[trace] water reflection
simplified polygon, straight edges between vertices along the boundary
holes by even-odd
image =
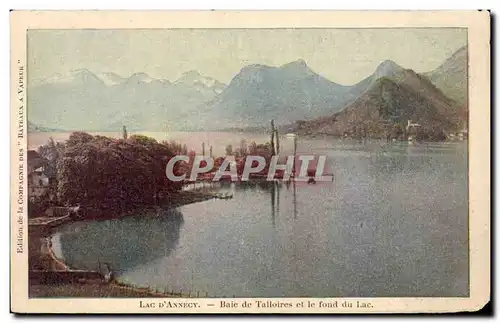
[[[184,221],[182,213],[176,209],[158,211],[156,214],[143,215],[103,221],[83,222],[71,224],[53,236],[54,251],[70,266],[82,269],[89,269],[98,270],[101,265],[108,264],[114,272],[119,273],[147,263],[156,259],[169,256],[178,244],[180,230]]]
[[[279,216],[280,212],[280,192],[282,188],[282,182],[276,181],[272,182],[271,181],[270,192],[271,203],[271,207],[272,223],[274,229],[276,225],[276,216]]]
[[[436,147],[392,145],[373,145],[350,147],[343,143],[319,142],[318,146],[338,145],[327,151],[329,168],[335,175],[334,181],[312,185],[302,182],[271,182],[221,183],[219,189],[235,193],[232,199],[213,199],[180,207],[178,217],[122,219],[117,223],[104,221],[95,224],[87,223],[69,227],[61,235],[62,253],[74,264],[96,261],[97,257],[107,259],[123,269],[118,279],[138,285],[207,292],[212,297],[302,297],[377,297],[468,296],[467,150],[462,146],[443,144]]]
[[[270,199],[270,203],[272,226],[275,227],[276,225],[276,219],[280,214],[280,193],[284,186],[285,186],[287,190],[291,190],[293,197],[292,201],[293,205],[293,212],[294,218],[297,218],[298,211],[297,208],[297,190],[295,181],[281,181],[278,180],[274,181],[252,181],[233,183],[229,183],[221,184],[221,187],[231,187],[234,189],[241,191],[263,191],[269,194]]]

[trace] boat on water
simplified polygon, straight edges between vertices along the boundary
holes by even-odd
[[[233,197],[233,194],[231,193],[216,193],[215,196],[216,198],[221,199],[229,199]]]

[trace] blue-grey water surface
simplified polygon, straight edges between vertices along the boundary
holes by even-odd
[[[73,267],[97,269],[97,263],[108,263],[122,281],[152,288],[199,291],[210,296],[263,297],[288,296],[339,297],[464,296],[468,295],[468,237],[467,142],[415,144],[375,142],[363,143],[319,139],[299,141],[299,151],[328,155],[328,171],[335,175],[334,181],[309,185],[300,182],[295,187],[281,183],[270,183],[239,185],[226,185],[220,190],[233,192],[235,198],[227,200],[211,200],[164,211],[160,214],[144,214],[115,220],[73,223],[62,228],[53,236],[54,249],[57,255]]]

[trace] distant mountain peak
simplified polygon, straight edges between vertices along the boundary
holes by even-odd
[[[124,78],[122,77],[117,74],[113,72],[102,72],[97,75],[102,75],[111,76],[113,77]]]
[[[423,74],[426,77],[438,88],[451,98],[457,101],[463,106],[468,107],[468,92],[467,88],[468,68],[468,46],[464,45],[458,49],[435,69]]]
[[[209,78],[211,77],[206,77],[200,74],[198,71],[194,70],[190,70],[185,72],[173,83],[187,83],[191,84],[197,81],[198,80],[203,78],[204,79]]]
[[[300,59],[293,61],[288,63],[281,66],[280,69],[285,70],[292,70],[296,72],[304,72],[308,73],[308,74],[312,72],[311,70],[305,61],[306,60]]]
[[[193,86],[200,86],[205,87],[211,89],[217,93],[221,93],[225,85],[215,79],[211,77],[202,75],[202,74],[195,70],[190,70],[183,73],[178,80],[173,83],[176,84],[187,84]]]
[[[196,70],[190,70],[185,72],[181,75],[181,79],[183,77],[198,77],[202,75]]]
[[[245,66],[241,69],[240,73],[243,72],[250,72],[263,70],[267,69],[271,69],[272,67],[266,65],[260,64],[251,64]]]
[[[120,76],[115,73],[111,72],[103,72],[96,75],[108,86],[110,86],[118,84],[124,81],[124,78]]]
[[[305,60],[300,58],[294,61],[284,64],[281,66],[282,68],[289,67],[308,67],[306,62],[305,61]]]
[[[41,83],[66,83],[66,84],[75,82],[88,84],[91,83],[102,83],[104,82],[93,73],[89,70],[85,68],[79,69],[73,69],[69,71],[65,74],[57,74],[45,80]]]
[[[400,66],[393,61],[391,60],[385,60],[379,65],[382,67],[392,67],[392,68],[396,67],[396,68]]]
[[[140,79],[145,78],[149,78],[151,77],[147,74],[143,72],[138,72],[133,74],[129,77],[132,78],[142,78]]]
[[[394,61],[390,60],[386,60],[379,64],[373,75],[375,76],[374,80],[379,78],[388,76],[392,76],[401,72],[405,69],[394,62]]]
[[[152,83],[151,82],[157,80],[151,77],[147,74],[143,72],[139,72],[131,75],[128,79],[129,82]]]
[[[94,75],[91,71],[85,68],[81,68],[77,69],[74,69],[70,70],[70,74],[75,75],[79,74],[82,75]]]
[[[466,53],[468,49],[468,45],[466,45],[468,44],[464,45],[455,51],[455,52],[452,56],[452,57],[455,56],[462,54],[465,52]]]

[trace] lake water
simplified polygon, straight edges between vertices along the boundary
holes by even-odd
[[[96,269],[99,263],[108,263],[122,281],[152,288],[199,291],[213,297],[276,297],[289,296],[335,297],[468,296],[468,219],[467,142],[417,144],[372,142],[357,143],[346,140],[299,140],[298,152],[311,152],[327,155],[328,171],[335,175],[334,181],[309,185],[302,183],[287,185],[280,183],[268,183],[240,185],[228,184],[219,190],[233,192],[235,198],[228,200],[211,200],[164,211],[160,214],[138,214],[134,217],[106,221],[74,223],[63,227],[52,237],[55,254],[73,267]],[[241,135],[219,133],[217,137],[238,143]],[[284,140],[284,150],[291,146]]]

